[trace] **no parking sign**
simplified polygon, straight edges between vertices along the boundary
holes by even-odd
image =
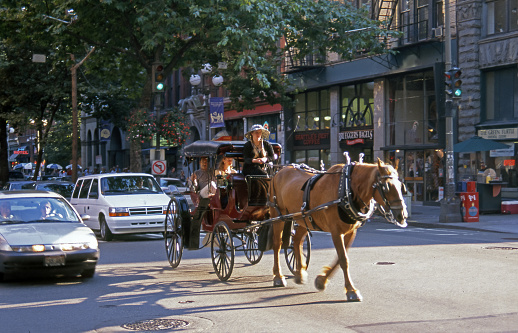
[[[154,175],[165,176],[166,174],[167,169],[166,166],[166,161],[161,160],[157,160],[152,162],[152,174]]]

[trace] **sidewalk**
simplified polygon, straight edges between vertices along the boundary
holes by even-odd
[[[409,225],[428,225],[436,228],[441,226],[448,227],[475,229],[488,231],[512,233],[518,234],[518,214],[481,214],[479,217],[479,222],[467,222],[449,223],[439,222],[439,218],[441,210],[441,206],[425,206],[420,203],[412,203],[411,214],[407,221]]]

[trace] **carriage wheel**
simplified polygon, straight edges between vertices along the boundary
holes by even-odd
[[[261,259],[264,253],[258,249],[258,235],[256,230],[252,230],[245,233],[244,234],[245,241],[244,250],[245,255],[249,262],[253,265],[257,264]]]
[[[173,197],[169,203],[166,214],[165,233],[164,231],[165,244],[167,256],[169,263],[172,268],[176,268],[179,264],[181,260],[183,252],[183,233],[180,215],[180,207],[177,201]]]
[[[226,281],[231,275],[233,269],[235,253],[235,249],[233,245],[233,241],[231,232],[225,222],[218,222],[214,228],[212,233],[211,252],[213,266],[218,278],[222,281]]]
[[[292,234],[290,238],[290,243],[288,247],[284,251],[286,262],[289,269],[294,275],[296,270],[296,265],[294,253],[293,241],[293,237],[296,229],[292,229]],[[302,254],[306,261],[306,266],[309,267],[311,248],[311,241],[309,233],[306,236],[305,242],[303,243],[303,247]]]

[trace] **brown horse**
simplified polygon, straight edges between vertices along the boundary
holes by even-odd
[[[290,214],[300,218],[296,232],[293,238],[294,254],[296,262],[295,283],[304,283],[307,277],[305,260],[302,260],[302,246],[309,229],[330,232],[338,257],[331,266],[325,266],[321,274],[316,277],[315,284],[317,289],[324,290],[331,274],[340,265],[344,274],[347,301],[361,301],[362,297],[354,286],[349,273],[349,260],[346,252],[353,242],[358,228],[373,214],[374,199],[378,204],[386,219],[402,227],[406,227],[407,210],[403,198],[404,186],[398,179],[397,171],[391,165],[385,164],[378,159],[378,164],[363,163],[334,165],[315,182],[310,192],[310,200],[304,199],[302,188],[318,171],[311,172],[294,166],[288,166],[280,170],[274,177],[270,184],[270,200],[273,204],[270,208],[271,217]],[[286,286],[286,281],[281,272],[279,257],[281,248],[284,223],[273,223],[274,277],[274,286]],[[300,214],[304,202],[306,202],[304,209],[309,214]]]

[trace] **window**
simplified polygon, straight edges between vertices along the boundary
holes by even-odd
[[[518,0],[495,0],[486,2],[486,11],[487,15],[486,26],[487,24],[486,31],[487,35],[490,35],[508,32],[518,30]]]
[[[389,84],[387,98],[388,111],[386,129],[386,145],[395,146],[414,145],[438,143],[438,118],[435,95],[433,71],[428,71],[421,73],[414,73],[389,79]]]
[[[484,97],[484,111],[482,114],[482,121],[501,120],[514,120],[518,119],[518,71],[516,67],[508,68],[500,69],[483,73],[483,80],[485,88]]]
[[[330,129],[331,122],[329,100],[329,90],[321,90],[319,91],[315,91],[298,94],[296,96],[296,103],[295,107],[294,120],[292,124],[293,128],[297,131],[306,131],[326,129]]]
[[[340,100],[341,104],[340,123],[339,122],[340,128],[350,129],[360,127],[373,127],[373,108],[374,104],[373,89],[373,82],[341,87],[341,96]]]
[[[300,164],[304,163],[313,168],[319,170],[321,169],[321,163],[323,163],[325,169],[330,168],[330,157],[329,150],[325,149],[323,150],[302,150],[294,151],[293,158],[294,156],[294,163]]]

